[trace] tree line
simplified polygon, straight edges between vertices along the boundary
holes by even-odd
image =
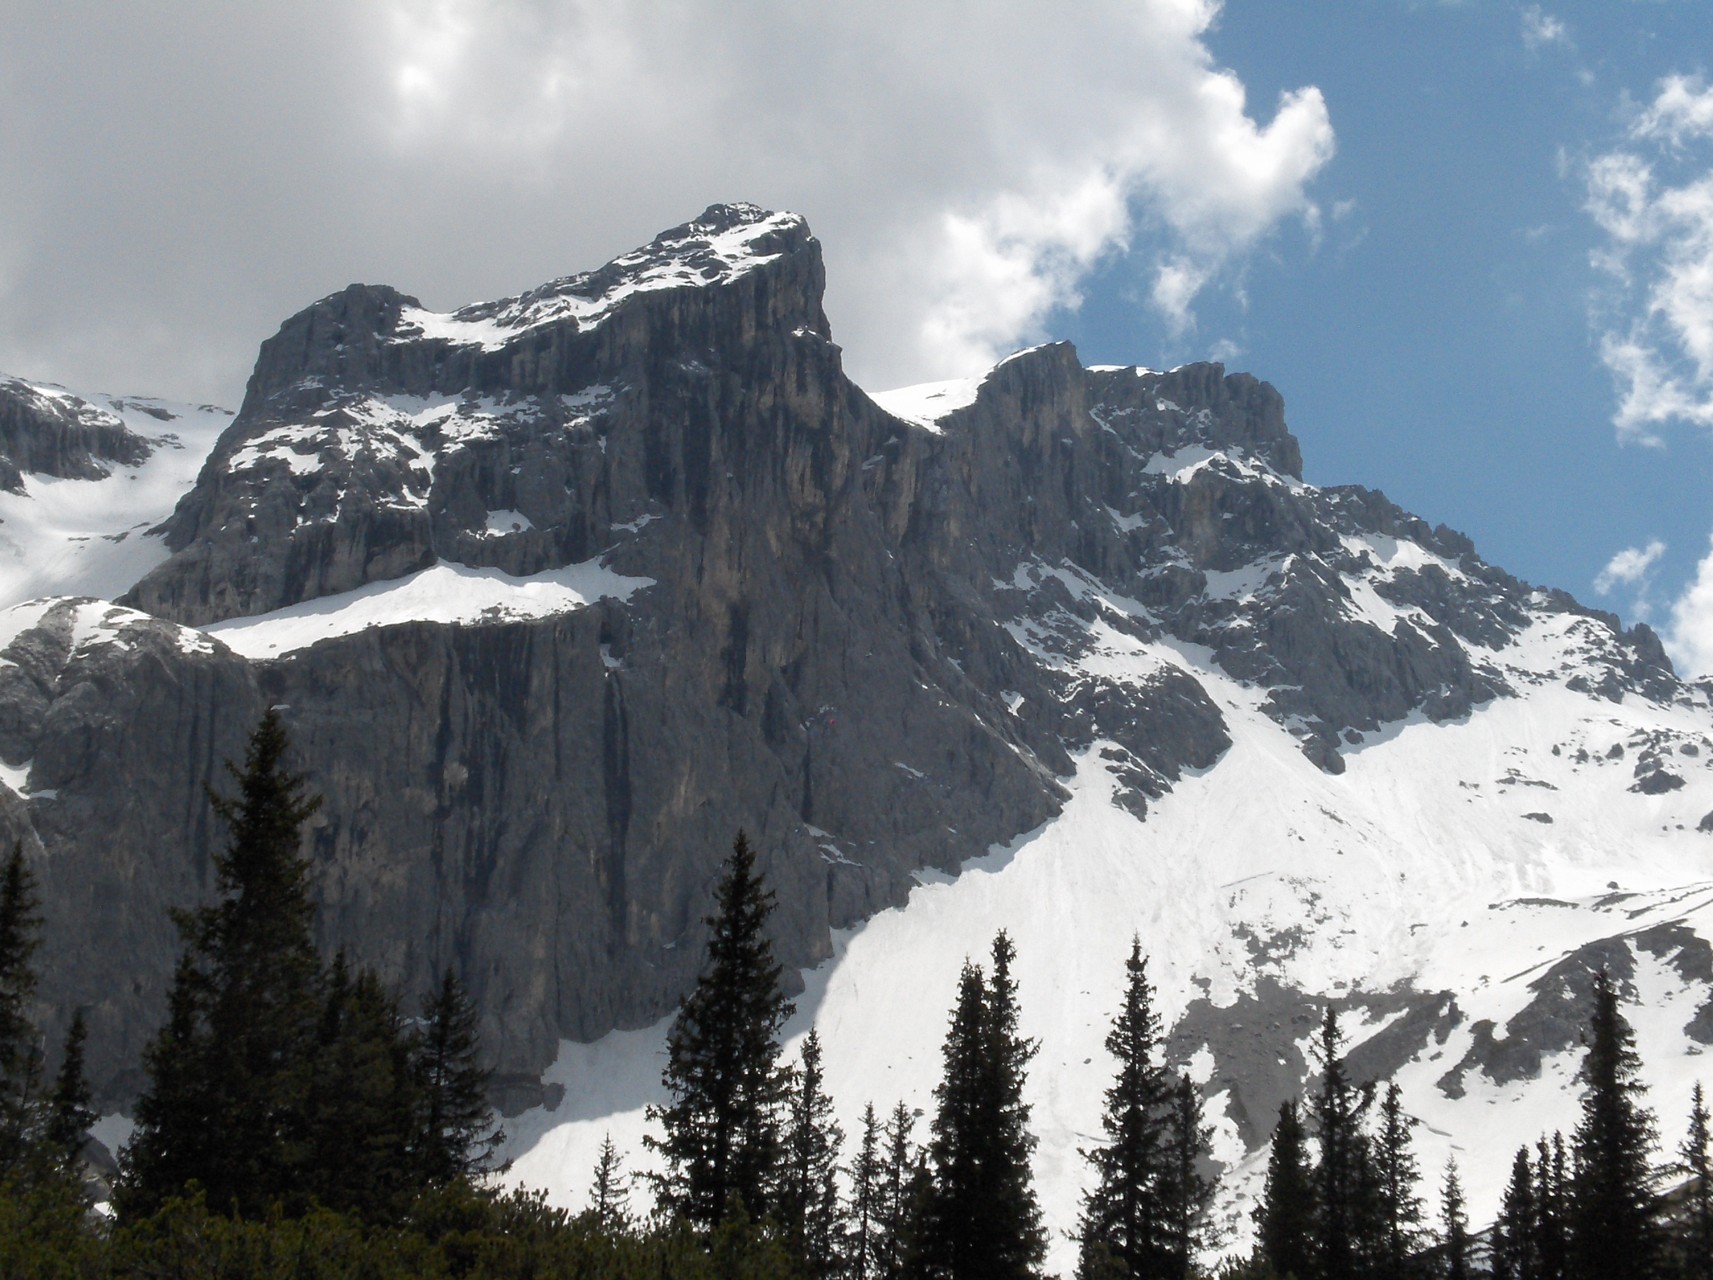
[[[183,946],[163,1026],[145,1050],[147,1080],[107,1212],[93,1212],[79,1157],[93,1115],[82,1074],[83,1020],[75,1017],[52,1083],[28,1015],[40,913],[20,845],[0,885],[0,1276],[11,1277],[605,1277],[786,1277],[792,1280],[1023,1280],[1041,1276],[1048,1240],[1029,1172],[1034,1143],[1024,1085],[1037,1044],[1021,1034],[1015,947],[1001,930],[983,964],[967,961],[958,977],[926,1134],[904,1102],[881,1114],[870,1101],[849,1147],[826,1089],[821,1040],[812,1030],[788,1061],[782,1035],[793,1010],[767,935],[774,902],[742,832],[720,871],[703,970],[668,1031],[663,1103],[651,1109],[650,1213],[631,1208],[632,1177],[610,1139],[603,1144],[584,1211],[555,1209],[542,1193],[502,1188],[474,1011],[451,969],[413,1017],[373,972],[318,955],[299,829],[318,803],[287,763],[287,733],[273,710],[257,726],[230,795],[209,794],[228,836],[215,861],[216,901],[175,915]],[[1471,1275],[1484,1258],[1503,1280],[1713,1279],[1713,1186],[1707,1181],[1709,1117],[1698,1088],[1682,1156],[1688,1189],[1665,1198],[1628,1028],[1606,975],[1596,980],[1582,1124],[1519,1155],[1511,1188],[1487,1241],[1471,1237],[1455,1165],[1440,1184],[1440,1229],[1429,1230],[1401,1092],[1350,1078],[1335,1010],[1321,1024],[1314,1092],[1280,1108],[1251,1254],[1219,1268],[1225,1280],[1400,1280]],[[1147,958],[1133,941],[1122,1000],[1105,1042],[1114,1062],[1075,1232],[1077,1280],[1189,1280],[1211,1246],[1208,1134],[1196,1085],[1168,1070]]]
[[[1438,1230],[1429,1230],[1409,1133],[1415,1121],[1402,1112],[1398,1087],[1391,1085],[1371,1118],[1377,1086],[1353,1084],[1345,1065],[1336,1014],[1327,1010],[1319,1039],[1320,1083],[1305,1106],[1294,1101],[1282,1105],[1271,1144],[1264,1197],[1256,1213],[1257,1243],[1252,1256],[1225,1269],[1226,1280],[1461,1280],[1477,1274],[1512,1280],[1713,1280],[1713,1156],[1704,1093],[1695,1085],[1686,1136],[1670,1160],[1660,1160],[1655,1119],[1646,1105],[1633,1033],[1620,1012],[1618,987],[1604,968],[1592,977],[1592,1011],[1585,1032],[1580,1119],[1568,1140],[1559,1131],[1517,1151],[1498,1215],[1486,1233],[1470,1232],[1457,1166],[1449,1162],[1440,1185]]]

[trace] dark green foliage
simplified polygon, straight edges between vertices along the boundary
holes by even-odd
[[[1540,1280],[1539,1230],[1535,1176],[1527,1147],[1519,1148],[1514,1160],[1511,1179],[1504,1194],[1499,1215],[1494,1224],[1491,1241],[1491,1264],[1494,1280]]]
[[[1372,1143],[1372,1184],[1375,1197],[1376,1238],[1374,1253],[1375,1268],[1381,1276],[1403,1276],[1408,1260],[1419,1246],[1423,1202],[1417,1191],[1420,1175],[1411,1140],[1411,1132],[1417,1121],[1402,1110],[1401,1089],[1394,1083],[1388,1087],[1381,1104],[1379,1129]]]
[[[1677,1240],[1681,1274],[1685,1280],[1713,1280],[1713,1154],[1710,1150],[1710,1119],[1701,1084],[1697,1082],[1693,1088],[1691,1112],[1685,1137],[1678,1150],[1681,1172],[1689,1178],[1684,1193],[1683,1222]]]
[[[1168,1196],[1170,1179],[1171,1086],[1160,1058],[1161,1030],[1139,940],[1134,940],[1126,966],[1127,979],[1124,1003],[1104,1043],[1119,1065],[1112,1085],[1106,1090],[1102,1120],[1104,1144],[1081,1152],[1093,1171],[1094,1185],[1085,1193],[1078,1235],[1080,1246],[1078,1275],[1084,1280],[1111,1273],[1115,1259],[1135,1278],[1175,1275]]]
[[[990,986],[977,966],[967,962],[960,977],[958,998],[944,1050],[945,1073],[935,1092],[937,1107],[929,1150],[930,1176],[915,1225],[908,1273],[938,1280],[1006,1280],[1036,1275],[1045,1250],[1045,1236],[1031,1182],[1029,1160],[1035,1141],[1028,1129],[1029,1108],[1021,1099],[1027,1068],[1037,1046],[1019,1036],[1016,986],[1010,970],[1015,951],[1002,931],[993,943],[993,978]]]
[[[228,765],[238,789],[235,797],[209,796],[228,829],[227,847],[214,858],[219,901],[177,917],[185,949],[172,992],[169,1024],[146,1051],[151,1084],[139,1102],[121,1204],[127,1214],[149,1214],[195,1178],[213,1206],[255,1215],[295,1194],[313,1066],[306,1058],[316,1039],[320,963],[313,944],[306,864],[299,853],[299,827],[319,806],[305,791],[303,776],[286,768],[287,736],[278,711],[270,708],[251,737],[243,771]]]
[[[475,1015],[451,972],[425,1004],[421,1036],[407,1028],[397,1000],[371,972],[350,970],[343,955],[323,966],[313,944],[306,864],[298,849],[298,829],[318,804],[305,794],[303,776],[287,769],[287,736],[277,711],[268,711],[253,734],[234,798],[210,797],[228,827],[228,845],[215,861],[219,897],[213,904],[177,917],[185,945],[169,998],[168,1021],[144,1052],[149,1084],[138,1104],[135,1132],[123,1155],[116,1205],[126,1221],[150,1217],[195,1185],[214,1210],[253,1219],[276,1212],[300,1216],[314,1207],[355,1214],[372,1223],[398,1223],[422,1189],[484,1172],[499,1138],[483,1098],[487,1075],[479,1063]]]
[[[1315,1253],[1320,1280],[1355,1280],[1360,1275],[1364,1240],[1371,1230],[1371,1197],[1366,1195],[1370,1152],[1362,1121],[1373,1096],[1371,1089],[1358,1088],[1349,1078],[1343,1058],[1343,1036],[1339,1029],[1336,1010],[1329,1005],[1324,1016],[1317,1055],[1322,1069],[1321,1085],[1308,1104],[1319,1151],[1314,1176],[1317,1227]]]
[[[718,887],[705,968],[669,1031],[663,1081],[671,1100],[648,1113],[665,1133],[647,1143],[664,1158],[667,1168],[655,1181],[660,1206],[704,1233],[711,1233],[735,1202],[758,1219],[772,1210],[771,1193],[782,1157],[781,1116],[790,1078],[779,1065],[781,1027],[794,1008],[780,989],[781,971],[764,930],[775,899],[762,885],[748,841],[740,831]]]
[[[785,1231],[785,1242],[810,1280],[825,1280],[836,1272],[843,1256],[844,1217],[838,1191],[837,1168],[843,1133],[833,1117],[833,1104],[825,1092],[821,1047],[817,1031],[811,1030],[803,1045],[800,1070],[795,1073],[785,1133],[784,1160],[775,1213]]]
[[[1278,1275],[1306,1280],[1315,1275],[1316,1204],[1314,1182],[1307,1155],[1304,1130],[1295,1100],[1283,1103],[1272,1138],[1266,1186],[1261,1204],[1256,1212],[1258,1235],[1257,1256]]]
[[[481,1062],[477,1012],[468,1000],[452,968],[445,969],[439,989],[424,1002],[422,1012],[423,1032],[415,1055],[422,1119],[416,1163],[424,1180],[431,1185],[480,1175],[493,1167],[494,1154],[504,1138],[486,1102],[486,1090],[492,1071]]]
[[[395,1222],[401,1217],[422,1180],[412,1162],[421,1140],[416,1124],[419,1093],[411,1059],[411,1045],[396,1002],[368,971],[351,976],[341,952],[326,979],[319,1030],[307,1062],[311,1073],[307,1089],[301,1169],[287,1206],[300,1209],[312,1203],[377,1222]]]
[[[1440,1273],[1447,1280],[1467,1280],[1470,1275],[1468,1224],[1464,1200],[1455,1160],[1448,1161],[1441,1195],[1442,1203],[1439,1253]]]
[[[38,1138],[42,1118],[38,1095],[42,1065],[38,1034],[27,1012],[37,983],[32,961],[40,943],[39,932],[42,921],[34,879],[25,862],[21,843],[15,843],[0,875],[0,1178],[20,1171]]]
[[[1618,1007],[1618,994],[1604,969],[1594,979],[1594,1007],[1586,1035],[1585,1084],[1581,1120],[1572,1138],[1574,1165],[1569,1204],[1570,1274],[1574,1280],[1603,1280],[1616,1275],[1645,1280],[1660,1274],[1661,1234],[1650,1153],[1657,1138],[1652,1116],[1640,1103],[1644,1091],[1632,1034]]]
[[[84,1054],[87,1030],[82,1010],[75,1013],[67,1035],[54,1085],[47,1099],[44,1135],[45,1154],[49,1161],[67,1176],[75,1175],[78,1157],[89,1130],[98,1118],[91,1106],[91,1095],[84,1073]]]

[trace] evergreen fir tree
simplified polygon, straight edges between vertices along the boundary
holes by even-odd
[[[115,1207],[122,1221],[148,1216],[189,1183],[200,1178],[213,1159],[209,1149],[219,1133],[218,1126],[199,1124],[210,1091],[205,1084],[206,1037],[198,1032],[202,981],[188,952],[180,956],[170,991],[167,1023],[144,1049],[143,1065],[150,1084],[137,1103],[134,1136],[120,1152],[120,1178],[115,1189]]]
[[[1565,1144],[1562,1132],[1555,1132],[1550,1142],[1543,1138],[1537,1145],[1535,1195],[1537,1238],[1536,1256],[1541,1280],[1567,1280],[1569,1273],[1569,1182]]]
[[[39,932],[42,921],[34,878],[26,865],[21,842],[15,842],[0,877],[0,1178],[21,1170],[39,1137],[41,1118],[38,1093],[43,1062],[37,1032],[28,1012],[37,982],[32,960],[40,944]]]
[[[1650,1280],[1660,1273],[1661,1237],[1650,1155],[1656,1136],[1652,1116],[1640,1103],[1644,1091],[1632,1034],[1618,1007],[1618,995],[1604,969],[1594,977],[1594,1007],[1586,1037],[1585,1082],[1582,1117],[1572,1139],[1575,1171],[1570,1184],[1570,1274],[1574,1280],[1603,1280],[1621,1274],[1633,1280]]]
[[[66,1176],[75,1177],[81,1152],[89,1131],[99,1118],[91,1106],[91,1095],[85,1075],[84,1054],[87,1031],[84,1013],[80,1009],[75,1012],[68,1031],[54,1085],[47,1099],[44,1139],[48,1160]]]
[[[1198,1252],[1206,1245],[1206,1217],[1214,1186],[1201,1172],[1201,1161],[1207,1153],[1211,1129],[1203,1123],[1201,1095],[1187,1075],[1181,1076],[1172,1094],[1167,1139],[1163,1202],[1167,1232],[1168,1280],[1186,1280],[1193,1272]]]
[[[659,1204],[703,1233],[712,1231],[735,1203],[756,1219],[773,1210],[769,1193],[781,1161],[781,1114],[790,1080],[779,1064],[781,1027],[794,1008],[780,988],[781,971],[764,930],[775,899],[761,882],[748,840],[739,832],[717,891],[706,966],[692,993],[684,999],[668,1036],[668,1061],[662,1076],[670,1101],[648,1112],[665,1136],[646,1139],[668,1167],[655,1181]]]
[[[611,1135],[607,1133],[603,1140],[596,1164],[588,1211],[588,1215],[603,1234],[614,1237],[628,1232],[632,1225],[627,1181],[622,1162]]]
[[[1535,1174],[1527,1147],[1519,1148],[1514,1160],[1511,1179],[1504,1194],[1499,1215],[1492,1231],[1491,1264],[1493,1280],[1540,1280],[1539,1239]]]
[[[1323,1021],[1317,1055],[1322,1067],[1322,1083],[1310,1102],[1319,1156],[1314,1173],[1318,1227],[1315,1251],[1321,1280],[1357,1280],[1362,1242],[1369,1225],[1363,1214],[1369,1206],[1362,1195],[1369,1149],[1362,1121],[1373,1092],[1356,1087],[1349,1078],[1343,1058],[1343,1041],[1335,1009],[1328,1005]]]
[[[879,1280],[896,1280],[903,1275],[912,1222],[922,1179],[918,1176],[924,1166],[913,1140],[914,1116],[903,1102],[895,1105],[883,1131],[883,1154],[878,1232],[874,1251],[875,1267],[873,1274]]]
[[[477,1013],[452,968],[447,967],[437,991],[423,1003],[422,1033],[414,1054],[422,1117],[417,1162],[427,1185],[444,1185],[458,1178],[472,1178],[493,1170],[496,1151],[504,1139],[503,1129],[496,1123],[486,1097],[491,1071],[481,1060]]]
[[[993,979],[990,987],[979,968],[967,962],[960,977],[958,1001],[945,1047],[945,1075],[934,1093],[938,1104],[930,1147],[931,1177],[915,1233],[909,1273],[938,1280],[1016,1280],[1035,1275],[1045,1251],[1045,1236],[1030,1178],[1029,1158],[1035,1142],[1028,1129],[1029,1108],[1021,1101],[1027,1066],[1036,1046],[1019,1035],[1016,986],[1010,970],[1014,954],[1009,938],[1001,931],[993,943]]]
[[[1126,966],[1127,980],[1124,1003],[1104,1043],[1117,1062],[1117,1073],[1106,1091],[1102,1122],[1105,1143],[1081,1152],[1094,1172],[1094,1184],[1085,1194],[1078,1236],[1081,1245],[1078,1274],[1084,1280],[1111,1270],[1116,1258],[1136,1280],[1171,1275],[1171,1245],[1166,1202],[1169,1157],[1170,1087],[1160,1056],[1161,1031],[1139,939],[1135,939]]]
[[[1280,1277],[1291,1276],[1304,1280],[1317,1276],[1314,1251],[1317,1232],[1314,1176],[1308,1162],[1304,1130],[1295,1100],[1281,1104],[1279,1118],[1272,1137],[1266,1185],[1257,1213],[1258,1257]]]
[[[833,1106],[823,1087],[822,1051],[817,1031],[811,1030],[802,1047],[800,1071],[796,1072],[785,1135],[785,1158],[777,1201],[777,1213],[785,1229],[787,1243],[809,1280],[826,1280],[835,1273],[842,1254],[843,1220],[837,1186],[837,1162],[844,1135],[833,1117]]]
[[[1373,1184],[1376,1195],[1379,1232],[1375,1261],[1380,1276],[1403,1276],[1408,1260],[1418,1248],[1423,1204],[1418,1189],[1420,1175],[1411,1140],[1411,1131],[1417,1121],[1402,1111],[1400,1088],[1394,1083],[1388,1086],[1381,1105],[1379,1131],[1372,1145]]]
[[[397,1004],[372,972],[351,975],[342,951],[336,958],[326,982],[321,1024],[313,1056],[305,1060],[312,1073],[307,1087],[304,1170],[288,1206],[295,1208],[313,1203],[376,1223],[401,1220],[424,1181],[412,1159],[421,1138],[417,1126],[424,1103],[411,1057],[412,1044]]]
[[[209,796],[228,829],[227,847],[214,858],[219,901],[176,917],[186,946],[171,995],[169,1024],[145,1052],[151,1081],[139,1103],[120,1203],[127,1213],[148,1213],[194,1178],[204,1186],[210,1207],[252,1215],[290,1197],[299,1179],[309,1071],[303,1057],[315,1043],[320,965],[312,940],[307,868],[298,851],[298,829],[320,804],[305,794],[304,778],[286,768],[287,734],[277,709],[269,709],[252,735],[243,770],[227,765],[238,787],[235,797]]]
[[[1455,1160],[1450,1160],[1447,1165],[1442,1191],[1442,1204],[1440,1249],[1441,1275],[1447,1280],[1469,1280],[1470,1272],[1468,1225],[1464,1200]]]
[[[880,1262],[884,1230],[884,1211],[886,1192],[886,1160],[881,1145],[881,1125],[871,1102],[865,1105],[857,1153],[850,1169],[851,1191],[848,1216],[849,1234],[846,1253],[847,1271],[852,1280],[871,1280],[880,1274]]]
[[[1039,1050],[1036,1042],[1023,1038],[1019,1032],[1020,1014],[1016,982],[1010,969],[1016,953],[1007,933],[999,931],[991,947],[993,974],[987,1005],[989,1100],[997,1122],[991,1168],[994,1194],[991,1210],[993,1268],[982,1273],[993,1278],[1035,1276],[1045,1255],[1047,1237],[1032,1184],[1031,1157],[1037,1142],[1029,1127],[1031,1109],[1023,1100],[1028,1064]]]
[[[1683,1280],[1713,1280],[1713,1155],[1710,1151],[1710,1119],[1701,1084],[1697,1082],[1693,1087],[1691,1112],[1687,1132],[1679,1150],[1681,1171],[1688,1177],[1679,1242]]]

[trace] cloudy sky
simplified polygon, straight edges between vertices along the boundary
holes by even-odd
[[[353,280],[391,283],[443,310],[598,265],[717,200],[746,199],[807,214],[827,250],[830,316],[853,375],[871,389],[974,372],[1020,344],[1071,337],[1086,361],[1164,365],[1215,357],[1279,386],[1314,482],[1366,484],[1470,534],[1491,561],[1660,629],[1684,669],[1713,673],[1713,14],[1704,0],[1367,0],[1299,5],[1267,0],[979,0],[844,0],[416,0],[231,4],[229,0],[10,0],[0,58],[0,371],[100,390],[236,403],[256,347],[290,312]]]

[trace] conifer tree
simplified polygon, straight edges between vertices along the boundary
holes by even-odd
[[[1540,1280],[1539,1239],[1535,1175],[1526,1146],[1516,1152],[1511,1176],[1492,1232],[1491,1265],[1494,1280]]]
[[[1032,1184],[1031,1157],[1037,1142],[1030,1129],[1030,1108],[1023,1100],[1028,1064],[1038,1051],[1038,1044],[1021,1036],[1017,986],[1011,970],[1016,951],[1003,929],[995,937],[991,950],[993,977],[989,988],[987,1026],[991,1104],[997,1120],[992,1165],[994,1199],[992,1213],[994,1269],[983,1273],[994,1278],[1034,1276],[1046,1252],[1046,1234]]]
[[[1710,1119],[1701,1084],[1697,1081],[1692,1090],[1692,1105],[1687,1132],[1679,1150],[1681,1171],[1688,1177],[1679,1242],[1684,1280],[1713,1280],[1713,1154],[1710,1150]]]
[[[1440,1245],[1441,1275],[1447,1280],[1469,1280],[1470,1272],[1468,1225],[1464,1198],[1455,1160],[1448,1161],[1442,1189],[1442,1203]]]
[[[1423,1205],[1418,1189],[1420,1171],[1412,1148],[1411,1131],[1417,1121],[1402,1111],[1400,1088],[1394,1083],[1388,1086],[1381,1105],[1379,1130],[1372,1145],[1373,1182],[1377,1203],[1378,1246],[1375,1257],[1380,1275],[1404,1275],[1407,1261],[1418,1248]]]
[[[29,1006],[37,982],[32,960],[40,944],[39,932],[42,921],[34,878],[25,861],[21,842],[16,841],[0,875],[0,1178],[20,1170],[39,1137],[41,1118],[38,1094],[43,1060],[35,1027],[29,1016]]]
[[[1172,1252],[1166,1202],[1169,1155],[1170,1086],[1160,1055],[1161,1031],[1139,939],[1133,939],[1123,1006],[1104,1042],[1117,1063],[1117,1073],[1106,1091],[1102,1121],[1104,1144],[1081,1152],[1094,1173],[1094,1184],[1085,1194],[1078,1234],[1080,1245],[1078,1275],[1084,1280],[1111,1269],[1116,1258],[1136,1280],[1169,1275]]]
[[[628,1232],[631,1227],[628,1186],[621,1158],[609,1132],[604,1137],[595,1168],[588,1213],[597,1228],[606,1235],[615,1236]]]
[[[417,1162],[428,1185],[442,1185],[460,1178],[472,1178],[493,1170],[496,1151],[504,1140],[504,1131],[496,1122],[485,1097],[492,1070],[481,1061],[477,1013],[452,968],[447,966],[437,991],[423,1003],[422,1032],[415,1055],[423,1118]]]
[[[67,1176],[75,1176],[81,1152],[89,1131],[98,1118],[91,1106],[91,1095],[85,1075],[84,1056],[87,1028],[83,1013],[81,1009],[75,1012],[68,1031],[54,1085],[47,1099],[44,1139],[47,1157],[57,1169]]]
[[[811,1030],[802,1047],[800,1069],[795,1074],[784,1141],[785,1157],[776,1206],[788,1243],[809,1280],[826,1280],[835,1273],[842,1254],[843,1217],[837,1187],[837,1162],[844,1135],[833,1116],[833,1106],[823,1087],[822,1051],[817,1031]]]
[[[1016,985],[1010,971],[1015,952],[1003,931],[994,940],[991,986],[977,966],[967,962],[960,977],[958,999],[944,1050],[945,1074],[935,1093],[937,1104],[930,1147],[931,1177],[915,1228],[910,1274],[942,1280],[1018,1280],[1035,1275],[1045,1251],[1045,1236],[1031,1182],[1029,1160],[1035,1141],[1028,1129],[1029,1107],[1021,1100],[1027,1066],[1036,1046],[1019,1035]]]
[[[1167,1280],[1186,1280],[1193,1272],[1198,1252],[1206,1243],[1206,1216],[1214,1185],[1201,1173],[1201,1160],[1207,1151],[1211,1129],[1203,1123],[1201,1095],[1187,1075],[1181,1076],[1172,1094],[1166,1149],[1164,1195],[1168,1267]]]
[[[1372,1099],[1372,1090],[1357,1087],[1350,1079],[1343,1058],[1343,1038],[1334,1007],[1328,1006],[1323,1021],[1317,1055],[1322,1068],[1322,1082],[1309,1105],[1319,1152],[1314,1174],[1317,1215],[1316,1257],[1321,1280],[1356,1280],[1367,1222],[1364,1216],[1369,1207],[1363,1195],[1369,1151],[1362,1119]]]
[[[1316,1211],[1314,1179],[1308,1161],[1304,1131],[1296,1101],[1283,1102],[1271,1142],[1267,1179],[1262,1201],[1256,1212],[1258,1234],[1257,1255],[1279,1276],[1294,1276],[1302,1280],[1319,1275],[1315,1269]]]
[[[312,1202],[374,1222],[393,1222],[402,1218],[425,1181],[417,1154],[425,1134],[417,1127],[424,1108],[419,1079],[411,1059],[412,1044],[397,1004],[372,972],[362,971],[353,976],[341,951],[327,976],[320,1027],[312,1055],[305,1059],[312,1076],[307,1086],[303,1171],[288,1206],[296,1208]]]
[[[1587,1048],[1582,1118],[1572,1138],[1574,1170],[1570,1188],[1570,1274],[1574,1280],[1602,1280],[1619,1274],[1634,1280],[1650,1280],[1660,1273],[1661,1237],[1650,1155],[1657,1135],[1651,1114],[1640,1103],[1644,1091],[1632,1034],[1618,1007],[1618,993],[1604,969],[1594,978],[1594,1006],[1585,1040]]]
[[[780,989],[781,972],[765,932],[775,897],[763,887],[747,837],[739,832],[716,894],[716,912],[706,920],[711,930],[706,965],[693,991],[684,999],[668,1036],[668,1061],[662,1076],[670,1101],[648,1112],[664,1133],[646,1140],[668,1166],[655,1182],[660,1205],[702,1232],[711,1232],[735,1204],[757,1219],[773,1210],[770,1194],[781,1159],[781,1116],[790,1078],[779,1065],[781,1028],[794,1007]]]
[[[880,1274],[880,1257],[883,1234],[886,1171],[885,1154],[881,1147],[881,1125],[871,1101],[865,1105],[856,1156],[850,1168],[851,1192],[848,1215],[849,1231],[846,1253],[847,1271],[852,1280],[870,1280]]]
[[[872,1274],[880,1280],[896,1280],[903,1275],[912,1223],[923,1178],[923,1163],[913,1141],[914,1116],[904,1103],[898,1102],[892,1111],[883,1130],[883,1153],[878,1233],[874,1253],[876,1268]]]
[[[1569,1273],[1569,1181],[1565,1143],[1561,1132],[1555,1132],[1550,1142],[1543,1138],[1537,1145],[1535,1212],[1537,1229],[1536,1257],[1541,1280],[1567,1280]]]
[[[229,830],[226,847],[214,857],[218,902],[176,917],[186,947],[169,1000],[170,1022],[145,1053],[151,1081],[139,1104],[120,1203],[127,1213],[148,1213],[194,1178],[202,1184],[212,1208],[252,1215],[291,1197],[301,1173],[300,1156],[310,1071],[303,1058],[315,1041],[320,963],[313,944],[306,864],[298,852],[299,827],[320,805],[305,793],[304,776],[286,768],[287,733],[277,709],[269,708],[252,735],[242,770],[228,764],[238,792],[229,798],[210,791],[210,800]]]

